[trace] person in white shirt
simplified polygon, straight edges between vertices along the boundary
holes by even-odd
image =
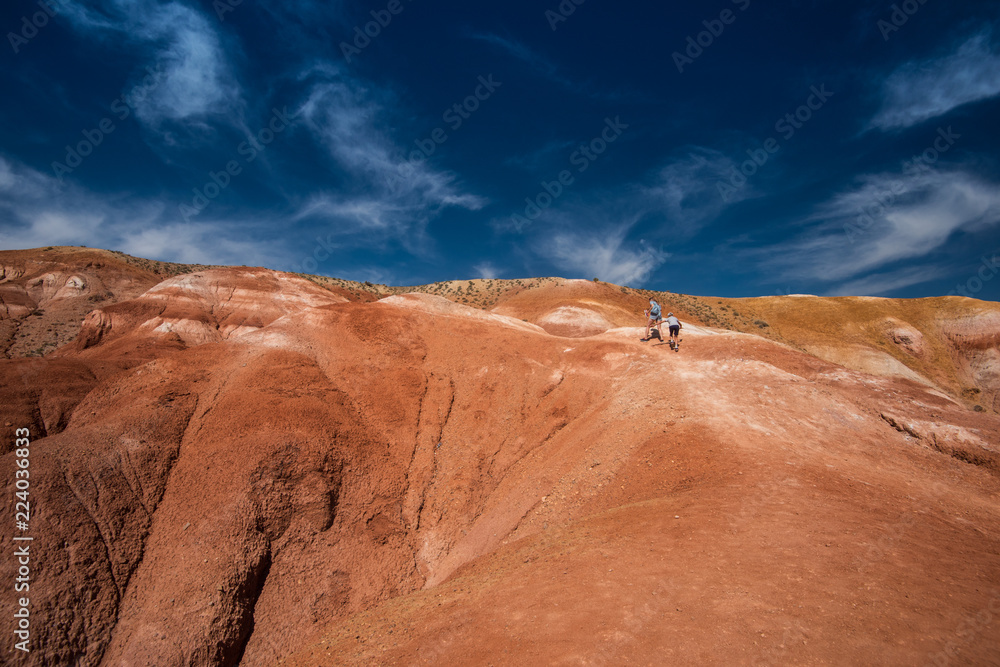
[[[669,331],[669,335],[671,339],[678,339],[681,326],[682,326],[678,319],[677,319],[672,312],[667,315],[666,321]]]

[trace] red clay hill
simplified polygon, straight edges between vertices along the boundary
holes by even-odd
[[[30,654],[14,650],[16,593],[0,595],[3,662],[10,665],[336,665],[995,664],[1000,653],[1000,305],[963,298],[908,300],[799,297],[720,299],[647,292],[599,282],[565,280],[467,281],[401,288],[247,268],[175,266],[82,247],[0,252],[4,445],[0,468],[5,505],[0,581],[16,580],[13,536],[30,536]],[[641,310],[651,294],[685,322],[683,350],[641,341]],[[15,428],[30,428],[30,529],[15,525]]]

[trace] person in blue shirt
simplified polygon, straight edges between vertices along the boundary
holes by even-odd
[[[644,342],[650,339],[650,329],[657,326],[657,329],[662,321],[661,317],[662,313],[660,305],[652,298],[649,298],[650,308],[645,311],[647,318],[647,325],[645,335],[646,336],[642,339]],[[662,341],[662,332],[660,335]]]

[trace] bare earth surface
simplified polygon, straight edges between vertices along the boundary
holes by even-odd
[[[411,288],[390,288],[255,269],[167,266],[101,251],[60,249],[0,253],[0,323],[12,334],[1,366],[4,439],[0,468],[6,507],[0,540],[13,544],[14,428],[31,427],[31,654],[3,646],[4,665],[535,665],[791,664],[990,665],[1000,661],[1000,305],[961,298],[910,300],[785,297],[730,300],[657,293],[656,298],[685,322],[682,350],[640,341],[646,292],[588,280],[464,281]],[[12,637],[14,596],[0,596],[0,632]],[[18,564],[9,555],[0,559],[0,579],[13,582]],[[43,332],[55,343],[34,357]]]

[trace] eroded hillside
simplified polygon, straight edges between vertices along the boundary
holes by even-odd
[[[318,279],[249,268],[196,268],[149,277],[80,318],[76,339],[45,356],[2,360],[4,421],[9,430],[30,423],[34,551],[32,621],[37,643],[30,662],[8,653],[10,664],[146,665],[513,664],[923,664],[948,658],[986,665],[1000,650],[1000,628],[975,620],[982,610],[1000,612],[1000,421],[991,404],[972,410],[995,386],[995,305],[965,299],[900,301],[793,297],[731,301],[658,294],[687,323],[681,353],[640,340],[636,319],[649,293],[591,281],[548,279],[509,284],[484,282],[408,290]],[[12,498],[14,459],[8,441],[0,466],[6,498]],[[4,558],[0,573],[12,579],[14,563]]]

